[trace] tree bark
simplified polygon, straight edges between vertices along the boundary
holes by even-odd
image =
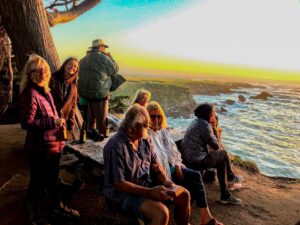
[[[72,9],[68,11],[62,12],[57,11],[55,12],[47,13],[48,17],[48,21],[50,26],[54,26],[61,23],[66,23],[70,21],[75,19],[95,6],[101,2],[101,0],[85,0],[80,4],[76,6],[72,7]]]
[[[1,0],[0,9],[0,14],[2,17],[3,23],[12,42],[12,46],[14,50],[17,67],[19,71],[21,71],[30,54],[35,53],[46,59],[50,66],[52,72],[58,69],[60,64],[58,55],[50,31],[46,12],[42,0]]]

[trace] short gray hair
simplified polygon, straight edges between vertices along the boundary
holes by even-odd
[[[120,125],[120,128],[124,129],[125,131],[132,132],[137,124],[142,124],[147,123],[148,125],[150,121],[150,117],[148,112],[146,108],[137,104],[133,104],[128,110],[126,113],[124,120],[123,119]]]

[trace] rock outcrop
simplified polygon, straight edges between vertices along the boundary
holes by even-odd
[[[115,92],[113,92],[113,96],[130,96],[129,100],[125,103],[129,106],[137,90],[142,88],[147,90],[151,92],[152,96],[150,101],[156,101],[160,103],[164,109],[167,116],[170,117],[189,117],[190,114],[194,114],[192,113],[196,106],[196,103],[193,97],[188,88],[173,84],[167,83],[158,82],[152,81],[154,82],[148,82],[128,81],[123,85]]]
[[[243,95],[239,95],[238,98],[240,102],[245,102],[246,100],[246,99]]]
[[[225,107],[221,106],[220,112],[223,113],[228,112],[228,111]]]
[[[273,97],[273,95],[272,95],[267,92],[261,92],[261,93],[255,96],[251,96],[250,99],[257,99],[266,100],[270,97]]]
[[[228,99],[224,102],[229,105],[232,105],[236,102],[234,100]]]

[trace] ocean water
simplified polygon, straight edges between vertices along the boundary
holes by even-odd
[[[228,151],[233,154],[240,156],[244,159],[254,161],[258,166],[261,173],[270,176],[275,176],[295,178],[300,178],[300,86],[287,86],[271,85],[264,88],[257,88],[237,89],[231,94],[222,94],[218,96],[195,95],[194,98],[198,105],[205,102],[216,104],[217,111],[222,106],[228,110],[228,112],[222,113],[218,113],[219,119],[219,126],[223,129],[222,136],[222,140]],[[168,118],[168,123],[174,127],[185,129],[192,119],[176,118]],[[265,101],[254,99],[249,99],[249,97],[260,93],[266,91],[274,96]],[[246,98],[246,102],[239,102],[237,96],[241,94]],[[224,104],[227,99],[235,100],[235,104],[231,105]]]

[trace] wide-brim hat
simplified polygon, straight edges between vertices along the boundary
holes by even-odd
[[[92,47],[91,45],[92,48],[100,46],[104,46],[106,48],[110,47],[109,46],[105,44],[105,42],[101,39],[96,39],[92,41]]]

